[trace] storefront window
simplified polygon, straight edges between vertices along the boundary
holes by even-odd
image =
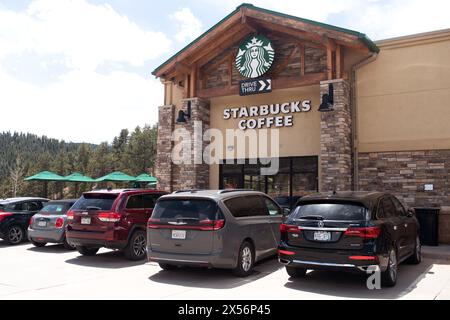
[[[266,193],[275,199],[283,206],[292,207],[300,197],[313,193],[318,192],[318,157],[296,157],[294,158],[279,158],[279,171],[277,175],[271,176],[262,176],[261,171],[262,165],[248,160],[243,165],[230,165],[225,163],[221,165],[220,189],[246,189],[260,191]]]

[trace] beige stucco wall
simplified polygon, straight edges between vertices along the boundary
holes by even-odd
[[[242,97],[238,95],[214,98],[211,101],[211,128],[219,129],[225,136],[226,129],[238,129],[239,120],[251,118],[234,119],[224,120],[224,109],[242,107],[258,106],[269,104],[283,103],[308,100],[312,100],[312,107],[311,111],[304,113],[298,113],[294,114],[294,123],[293,127],[285,127],[279,129],[280,136],[279,151],[280,157],[301,156],[312,156],[320,154],[320,113],[317,111],[320,104],[320,89],[318,85],[292,89],[276,90],[269,94],[265,94]],[[219,165],[212,165],[210,168],[210,187],[214,189],[219,187]],[[224,144],[223,154],[225,158],[239,158],[235,149],[231,154],[227,149],[227,144]],[[245,156],[247,158],[254,158],[258,155],[248,151]],[[247,141],[246,146],[246,150],[251,150]],[[272,153],[269,147],[269,153]],[[227,157],[227,151],[230,153]]]
[[[450,32],[418,37],[414,37],[392,41],[386,41],[379,43],[381,51],[377,59],[359,70],[357,76],[357,107],[359,147],[359,152],[402,151],[440,149],[450,149]]]

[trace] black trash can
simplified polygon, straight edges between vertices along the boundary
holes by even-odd
[[[415,208],[416,215],[419,221],[421,228],[420,234],[422,245],[429,246],[439,246],[439,218],[440,208]]]

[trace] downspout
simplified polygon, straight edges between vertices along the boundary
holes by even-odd
[[[353,187],[354,191],[359,191],[359,154],[358,143],[359,136],[358,138],[357,111],[357,71],[362,67],[376,60],[378,56],[378,52],[372,52],[371,55],[352,67],[351,94],[352,92],[352,134],[353,156],[353,181],[354,185]]]

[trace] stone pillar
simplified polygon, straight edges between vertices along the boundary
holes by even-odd
[[[171,137],[174,129],[175,115],[175,106],[171,105],[159,107],[158,133],[157,144],[157,156],[155,166],[155,175],[158,180],[158,189],[168,192],[172,192],[172,155],[173,143]]]
[[[198,98],[184,99],[183,102],[182,110],[186,111],[189,100],[191,104],[191,118],[186,118],[187,123],[179,124],[175,123],[178,112],[174,106],[164,106],[159,108],[158,144],[157,148],[158,152],[156,164],[156,176],[159,180],[159,188],[165,191],[172,192],[177,190],[196,189],[209,189],[209,165],[204,162],[203,152],[208,143],[203,141],[203,135],[210,127],[210,110],[209,101]],[[175,144],[172,140],[172,133],[177,129],[185,129],[191,144],[187,146],[191,149],[190,159],[190,163],[178,164],[174,164],[172,160],[172,154]]]
[[[320,84],[321,95],[328,93],[330,82],[334,87],[334,111],[321,113],[321,153],[320,157],[321,175],[321,189],[323,192],[334,191],[352,191],[352,116],[350,86],[346,80],[341,79],[324,81]]]

